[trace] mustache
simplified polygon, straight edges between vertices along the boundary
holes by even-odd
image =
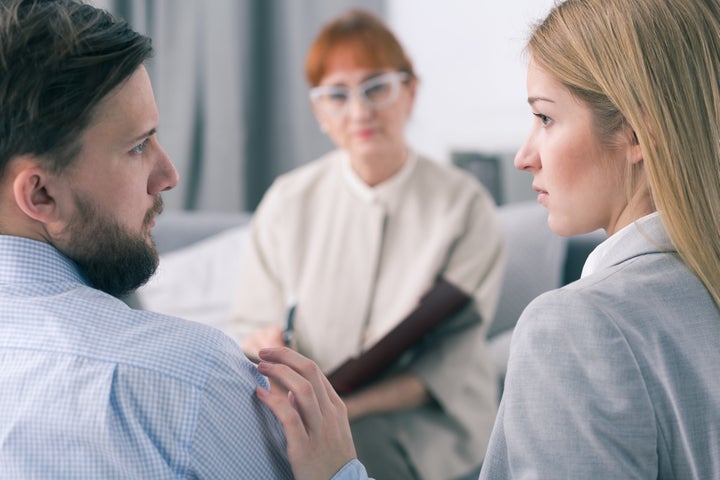
[[[161,196],[159,194],[155,199],[152,207],[150,207],[145,215],[145,219],[143,221],[143,226],[147,228],[156,216],[160,215],[163,211],[165,209],[165,205]]]
[[[153,205],[147,212],[144,219],[144,225],[149,225],[152,220],[163,212],[164,208],[164,203],[161,196],[158,195]]]

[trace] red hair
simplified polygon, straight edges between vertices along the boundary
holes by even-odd
[[[306,79],[311,86],[317,86],[328,71],[328,66],[334,58],[340,55],[358,67],[373,68],[391,68],[415,76],[412,63],[392,31],[377,17],[368,11],[353,9],[326,23],[315,39],[309,50],[306,58],[305,69]]]

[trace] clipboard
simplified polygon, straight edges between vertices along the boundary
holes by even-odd
[[[378,376],[388,367],[398,360],[403,353],[416,344],[431,330],[446,319],[457,313],[471,301],[472,297],[445,279],[440,277],[433,287],[421,298],[417,307],[400,322],[386,335],[370,348],[357,357],[349,359],[326,376],[339,395],[347,394],[365,385]]]

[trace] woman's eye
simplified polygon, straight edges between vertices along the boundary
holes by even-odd
[[[365,89],[365,97],[372,99],[375,97],[385,96],[390,89],[390,85],[386,83],[380,83],[370,86]]]
[[[327,95],[328,101],[335,103],[342,103],[346,102],[348,97],[347,93],[343,92],[334,92]]]
[[[543,114],[539,113],[533,113],[534,116],[539,119],[542,124],[544,125],[548,125],[551,121],[551,119],[547,116]]]

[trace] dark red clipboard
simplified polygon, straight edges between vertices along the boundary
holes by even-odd
[[[331,384],[340,395],[348,394],[379,376],[384,370],[395,362],[403,353],[416,344],[431,330],[446,319],[457,313],[471,301],[471,296],[441,277],[433,287],[420,300],[418,306],[385,336],[374,345],[359,356],[349,359],[327,375]]]

